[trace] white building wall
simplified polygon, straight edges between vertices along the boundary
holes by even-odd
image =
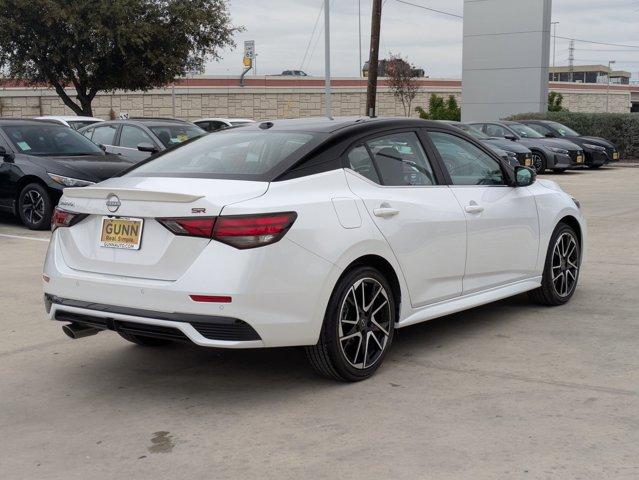
[[[462,121],[496,120],[517,113],[546,111],[547,107],[549,54],[550,50],[551,0],[464,0],[463,63],[462,94]]]

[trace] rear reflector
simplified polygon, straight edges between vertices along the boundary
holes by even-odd
[[[216,220],[215,217],[197,218],[185,217],[187,218],[158,218],[157,221],[170,231],[176,235],[202,237],[207,238],[211,238],[214,224]]]
[[[268,245],[277,242],[283,237],[293,224],[297,217],[296,212],[284,212],[282,213],[274,213],[255,215],[225,216],[218,217],[213,230],[213,238],[216,240],[239,249],[245,249],[258,247]]]
[[[62,209],[56,206],[52,215],[51,224],[51,230],[53,231],[60,227],[68,227],[72,226],[76,224],[88,216],[88,214],[70,212]]]
[[[220,303],[231,303],[233,299],[229,296],[220,296],[198,295],[190,295],[190,297],[193,301],[197,302]]]

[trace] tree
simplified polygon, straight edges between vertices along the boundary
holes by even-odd
[[[30,85],[50,84],[65,104],[78,115],[92,115],[92,101],[98,92],[120,89],[143,91],[168,84],[192,71],[202,71],[207,59],[220,59],[220,49],[234,45],[233,35],[242,29],[232,26],[226,0],[1,0],[0,5],[0,66],[10,78],[21,80]],[[65,87],[75,88],[75,99],[65,91]]]
[[[562,106],[563,98],[563,94],[552,91],[548,95],[548,112],[555,112],[568,111]]]
[[[388,84],[393,94],[402,104],[405,116],[410,116],[412,103],[419,91],[419,85],[416,80],[416,70],[404,59],[399,55],[391,55],[386,64],[386,72]]]
[[[429,99],[429,105],[428,112],[421,107],[416,107],[416,110],[419,114],[420,118],[434,120],[441,120],[460,121],[461,117],[461,111],[456,99],[452,94],[445,101],[443,97],[432,94]]]

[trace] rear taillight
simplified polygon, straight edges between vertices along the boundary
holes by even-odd
[[[202,218],[194,218],[189,217],[185,218],[160,218],[156,220],[175,235],[186,236],[193,236],[198,237],[211,238],[216,218],[214,217]]]
[[[88,214],[70,212],[62,209],[56,206],[52,215],[51,226],[52,231],[60,227],[68,227],[72,226],[76,224],[88,216]]]
[[[268,245],[277,242],[283,237],[293,224],[297,217],[296,212],[284,212],[282,213],[274,213],[255,215],[225,216],[218,217],[213,230],[213,238],[218,241],[229,245],[239,249],[248,249]]]
[[[239,249],[248,249],[268,245],[279,241],[293,224],[297,217],[296,212],[284,212],[282,213],[275,213],[251,215],[225,216],[204,218],[158,218],[157,221],[170,231],[177,235],[211,238]]]

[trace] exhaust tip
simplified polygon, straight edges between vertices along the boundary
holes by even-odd
[[[94,335],[100,332],[100,329],[88,326],[71,323],[72,324],[63,325],[62,329],[65,334],[72,339],[77,339],[82,338],[88,336]]]

